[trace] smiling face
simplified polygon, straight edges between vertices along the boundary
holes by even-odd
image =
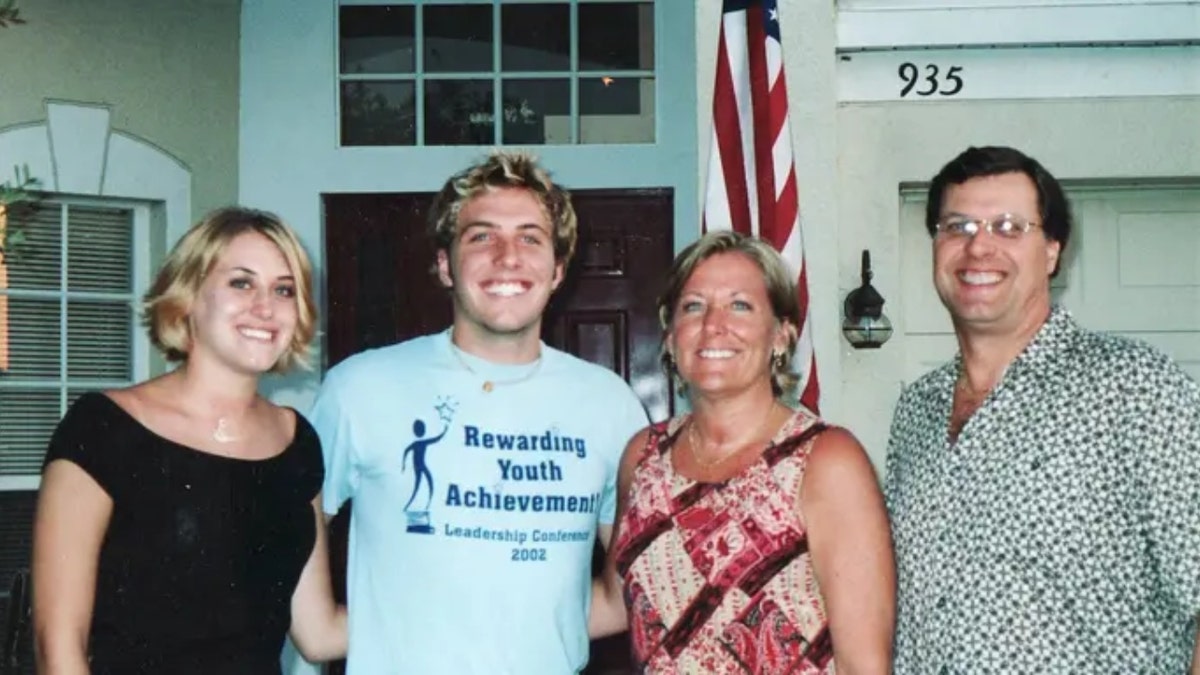
[[[774,316],[762,270],[755,261],[742,253],[728,252],[714,255],[699,263],[683,286],[678,301],[672,311],[667,337],[667,344],[680,376],[687,384],[692,396],[737,393],[761,387],[771,395],[771,356],[787,348],[790,325],[781,322]]]
[[[1056,266],[1061,248],[1059,243],[1046,237],[1041,228],[1035,226],[1015,240],[1002,239],[984,230],[972,237],[954,237],[938,233],[933,241],[935,287],[960,333],[1014,336],[1033,332],[1045,319],[1051,307],[1049,279]],[[1038,221],[1039,207],[1036,187],[1025,174],[1016,172],[975,178],[946,188],[940,216],[963,216],[971,218],[993,218],[1005,212],[1026,220]]]
[[[451,290],[454,303],[454,337],[460,347],[480,349],[500,341],[529,341],[535,344],[540,337],[541,318],[553,291],[561,282],[564,266],[555,259],[549,220],[541,205],[530,191],[519,188],[490,188],[465,203],[459,213],[457,234],[449,249],[438,250],[438,277]]]
[[[294,275],[279,248],[261,233],[247,231],[230,240],[202,281],[188,314],[191,339],[187,359],[190,369],[216,364],[242,374],[258,375],[271,369],[293,341],[298,315]]]

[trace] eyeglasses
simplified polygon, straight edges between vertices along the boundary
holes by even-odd
[[[938,235],[955,238],[972,238],[982,231],[986,231],[1003,239],[1015,240],[1020,238],[1032,228],[1041,227],[1040,223],[1027,220],[1013,214],[1005,213],[989,219],[981,218],[972,218],[955,215],[945,217],[938,221],[935,226]]]

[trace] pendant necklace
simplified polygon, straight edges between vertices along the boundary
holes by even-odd
[[[498,380],[485,378],[468,363],[461,354],[461,350],[453,343],[453,331],[450,336],[452,353],[460,365],[471,374],[477,377],[483,378],[482,391],[489,394],[498,386],[514,385],[527,380],[531,378],[539,372],[543,359],[540,354],[529,370],[519,376],[502,380]]]
[[[224,444],[239,441],[241,437],[234,432],[230,430],[232,426],[224,416],[217,420],[217,424],[211,436],[214,441]]]

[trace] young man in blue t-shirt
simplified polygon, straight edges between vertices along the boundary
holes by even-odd
[[[596,536],[608,546],[615,511],[617,466],[626,443],[647,421],[643,407],[624,381],[612,372],[544,345],[540,339],[542,315],[576,247],[576,219],[569,197],[530,156],[499,151],[451,178],[437,196],[429,220],[437,251],[436,274],[453,299],[454,319],[450,329],[351,357],[329,372],[310,415],[324,446],[326,473],[323,497],[325,513],[333,516],[347,500],[353,500],[347,581],[350,628],[348,671],[351,675],[474,673],[527,675],[576,673],[587,663],[592,550]]]

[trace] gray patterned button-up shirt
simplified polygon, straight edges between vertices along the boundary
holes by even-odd
[[[1080,329],[1064,309],[1057,308],[951,445],[947,428],[960,359],[941,366],[906,388],[898,404],[889,443],[885,492],[892,521],[898,577],[898,604],[895,673],[1182,673],[1189,664],[1200,603],[1200,388],[1164,354],[1144,344]]]

